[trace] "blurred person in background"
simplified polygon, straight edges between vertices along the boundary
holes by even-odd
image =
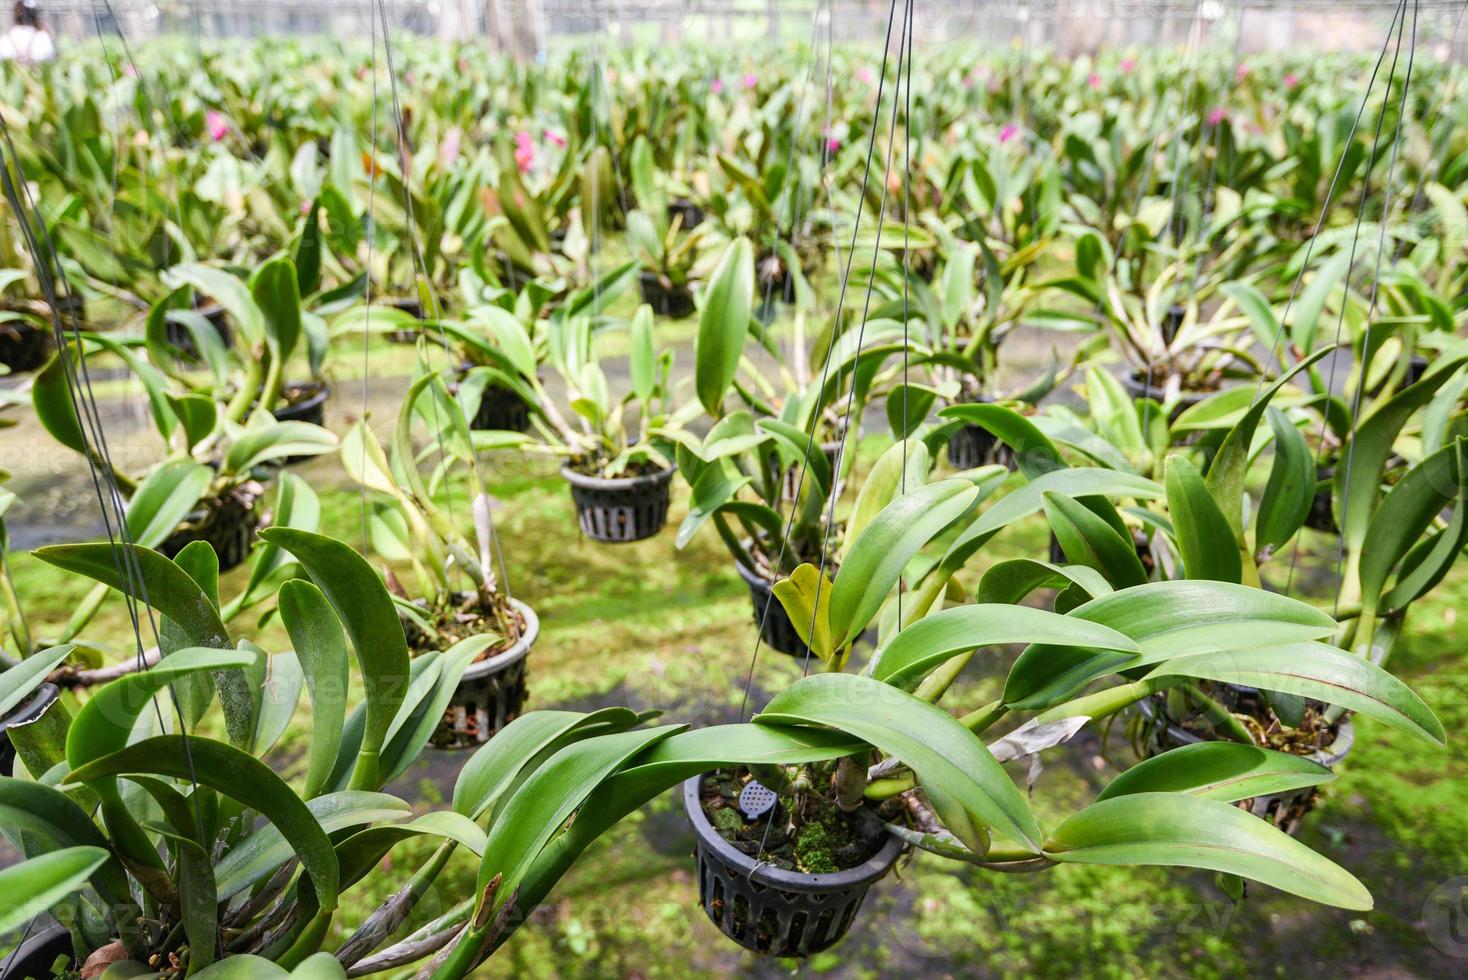
[[[34,64],[54,61],[56,57],[56,48],[51,35],[42,22],[37,0],[16,0],[12,26],[0,39],[0,60],[13,60],[21,64]]]

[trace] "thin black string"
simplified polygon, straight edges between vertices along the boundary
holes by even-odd
[[[1356,447],[1356,436],[1371,351],[1372,327],[1371,319],[1375,312],[1379,291],[1382,261],[1385,250],[1385,230],[1390,217],[1393,182],[1408,110],[1407,101],[1414,65],[1419,0],[1414,0],[1411,37],[1405,74],[1402,85],[1394,136],[1388,168],[1383,188],[1383,200],[1371,289],[1366,314],[1362,353],[1357,385],[1351,407],[1351,427],[1346,453],[1341,512],[1343,519],[1349,512],[1351,479]],[[1342,583],[1345,546],[1345,533],[1338,538],[1336,560],[1336,592],[1332,610],[1333,618],[1338,614]],[[1384,115],[1391,90],[1389,76],[1387,92],[1382,111]],[[1363,193],[1362,211],[1369,193]],[[1367,170],[1369,191],[1370,166]],[[1398,30],[1399,47],[1402,30]]]
[[[368,144],[372,159],[371,168],[368,173],[369,197],[367,211],[366,263],[363,287],[364,315],[362,350],[361,406],[359,421],[363,431],[359,453],[359,470],[363,475],[363,480],[359,482],[359,496],[363,553],[369,551],[369,507],[365,480],[370,368],[369,345],[371,334],[372,294],[372,259],[376,233],[375,210],[377,179],[375,160],[379,113],[378,98],[377,22],[375,12],[369,7],[371,94],[371,119],[368,131]],[[350,188],[343,188],[342,193],[349,194]]]
[[[847,393],[845,408],[840,417],[843,423],[844,434],[836,451],[834,473],[840,474],[847,448],[859,433],[860,419],[852,419],[856,388],[856,365],[859,361],[876,279],[876,269],[879,258],[895,141],[896,122],[899,114],[897,98],[902,84],[902,59],[911,42],[910,0],[905,12],[902,31],[899,36],[898,67],[894,81],[893,105],[890,115],[881,191],[872,255],[858,328],[851,383]],[[839,496],[833,484],[821,553],[809,634],[813,637],[836,518],[836,507]],[[808,645],[802,668],[803,676],[808,673],[811,653]],[[904,256],[904,285],[906,281],[907,260]],[[880,98],[875,112],[880,115]]]
[[[1381,133],[1387,108],[1390,102],[1392,82],[1399,58],[1406,21],[1406,0],[1400,0],[1377,64],[1378,70],[1395,31],[1396,41],[1386,81],[1386,88],[1381,107],[1377,114],[1371,149],[1363,173],[1361,198],[1354,227],[1344,282],[1344,292],[1331,346],[1339,350],[1349,291],[1351,272],[1353,268],[1366,206],[1369,199],[1371,174],[1377,159]],[[1301,536],[1297,533],[1292,547],[1290,563],[1286,579],[1285,594],[1291,594],[1299,555]],[[1315,459],[1317,471],[1324,454],[1325,438],[1329,420],[1328,402],[1322,416]],[[1334,357],[1327,373],[1324,395],[1328,400],[1335,385],[1338,358]],[[1369,100],[1377,74],[1374,69],[1362,102],[1362,110]],[[1351,432],[1353,436],[1357,422],[1355,409],[1352,409]],[[1338,579],[1336,601],[1338,604],[1340,583]],[[1342,161],[1349,147],[1342,148]],[[1345,502],[1343,498],[1341,514],[1345,514]],[[1282,325],[1276,339],[1284,334]],[[1305,271],[1302,265],[1300,276]],[[1384,212],[1382,222],[1387,219]],[[1369,317],[1368,313],[1368,338],[1369,334]]]
[[[903,90],[904,100],[904,178],[903,211],[902,320],[903,334],[902,359],[902,413],[903,427],[901,452],[900,495],[906,494],[910,418],[909,413],[909,289],[911,252],[910,233],[911,207],[911,133],[913,122],[911,101],[913,46],[911,23],[913,16],[913,0],[907,0],[905,17],[907,24],[906,78]],[[900,631],[903,625],[903,600],[904,586],[903,575],[899,572],[896,599],[896,628]],[[894,117],[896,109],[894,98]]]
[[[890,48],[891,29],[895,16],[896,0],[890,0],[876,103],[868,145],[863,176],[846,264],[842,275],[835,315],[838,323],[842,313],[857,239],[863,214],[876,138]],[[774,597],[772,590],[765,600],[743,690],[738,719],[743,720],[748,704],[749,694],[768,616]],[[809,422],[806,451],[800,461],[795,490],[797,500],[804,483],[811,453],[814,451],[814,437],[819,414],[813,411]],[[783,563],[794,522],[796,508],[792,506],[786,525],[774,570],[777,574]],[[823,364],[820,384],[816,394],[824,392],[829,372],[831,359],[829,349]]]
[[[883,174],[882,189],[877,219],[871,266],[868,276],[861,319],[858,328],[855,357],[859,360],[875,279],[875,269],[879,255],[898,111],[898,96],[901,90],[903,56],[910,41],[911,23],[911,0],[907,0],[902,29],[899,35],[899,47]],[[842,459],[848,442],[858,430],[853,429],[852,410],[856,388],[855,367],[854,361],[852,382],[847,397],[845,411],[839,418],[844,424],[842,437],[838,445],[833,473],[828,516],[822,543],[819,567],[808,635],[813,641],[820,602],[831,538],[835,523],[835,510],[838,497],[835,481],[841,470]],[[895,15],[896,0],[893,0],[889,13],[887,36],[883,51],[882,78],[884,82],[890,45],[891,22]],[[755,868],[760,867],[770,831],[775,822],[772,815],[767,821],[755,859]],[[873,144],[879,127],[882,102],[880,84],[873,116],[871,139]],[[812,648],[808,643],[802,665],[802,677],[808,674]],[[837,313],[838,318],[844,304],[838,302]],[[862,198],[865,198],[865,175]],[[856,250],[853,236],[852,253]],[[830,362],[829,350],[825,365]],[[846,283],[843,276],[843,296]],[[872,154],[869,146],[868,163]],[[749,695],[746,684],[745,699]],[[908,260],[904,257],[904,270]],[[811,450],[808,444],[807,459]]]

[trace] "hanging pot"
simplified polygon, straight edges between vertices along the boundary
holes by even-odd
[[[744,563],[736,560],[735,565],[738,572],[748,587],[752,602],[755,622],[763,642],[779,652],[804,659],[810,651],[802,640],[781,601],[773,597],[773,583],[758,573],[746,567]]]
[[[383,304],[406,313],[415,320],[424,320],[423,304],[418,297],[398,297],[382,300]],[[404,328],[392,331],[387,335],[390,340],[397,343],[410,344],[415,344],[420,332],[415,328]]]
[[[692,314],[696,310],[692,294],[687,285],[665,284],[663,279],[658,273],[651,271],[643,271],[639,273],[638,281],[641,298],[652,307],[654,313],[676,319],[681,319]]]
[[[1236,805],[1271,823],[1278,829],[1292,836],[1296,834],[1302,821],[1314,808],[1319,796],[1318,787],[1311,786],[1239,801]],[[1206,741],[1205,737],[1182,727],[1166,715],[1166,694],[1158,694],[1138,702],[1137,707],[1143,721],[1145,734],[1142,746],[1144,755],[1151,757],[1174,748]],[[1354,744],[1354,728],[1347,718],[1340,722],[1330,742],[1302,756],[1334,771],[1348,756]],[[1242,698],[1259,696],[1257,690],[1227,684],[1226,688]]]
[[[183,524],[158,546],[157,550],[171,560],[187,545],[196,540],[207,541],[218,556],[220,573],[241,565],[248,557],[260,519],[256,505],[264,489],[252,483],[235,488],[222,497],[212,500],[191,514]]]
[[[1333,493],[1334,469],[1330,467],[1322,467],[1317,470],[1316,491],[1304,523],[1309,528],[1329,534],[1338,534],[1339,530],[1333,511]]]
[[[957,470],[968,470],[986,464],[999,463],[1013,470],[1015,465],[1012,451],[991,432],[977,424],[966,424],[951,436],[947,445],[947,453],[950,464]],[[978,395],[961,403],[972,404],[988,404],[993,402],[993,398],[983,395]]]
[[[675,217],[682,217],[681,230],[689,230],[701,224],[705,216],[702,208],[686,198],[678,198],[668,204],[666,211],[670,221]]]
[[[0,322],[0,362],[13,374],[32,371],[44,365],[49,358],[53,345],[53,328],[49,322],[43,323],[28,319],[17,319]]]
[[[789,274],[782,259],[772,253],[759,257],[756,263],[757,276],[756,287],[757,299],[763,304],[767,297],[788,304],[795,303],[795,288],[794,277]]]
[[[233,346],[233,332],[231,320],[228,311],[217,302],[208,301],[196,306],[194,311],[206,319],[218,335],[223,346],[228,348]],[[165,319],[165,337],[168,343],[178,350],[180,358],[188,362],[199,361],[200,353],[189,330],[182,324],[170,319]]]
[[[463,749],[483,744],[521,714],[528,696],[527,684],[528,656],[538,637],[540,626],[538,618],[530,606],[512,598],[509,604],[519,613],[522,623],[521,636],[511,647],[470,665],[464,673],[440,724],[428,743],[437,749]]]
[[[66,971],[74,965],[75,950],[69,931],[53,921],[49,915],[33,920],[24,932],[29,934],[25,940],[12,950],[0,956],[0,980],[41,980],[58,976],[55,968],[61,960]]]
[[[1149,398],[1160,403],[1163,398],[1163,387],[1148,382],[1140,371],[1132,370],[1125,373],[1121,378],[1122,386],[1129,396],[1135,400]],[[1174,423],[1183,412],[1207,398],[1215,392],[1198,392],[1184,389],[1180,391],[1177,399],[1169,412],[1168,421]]]
[[[1403,382],[1403,386],[1410,386],[1419,382],[1425,374],[1429,366],[1429,362],[1426,356],[1419,354],[1414,354],[1410,356],[1408,368]]]
[[[859,866],[831,874],[813,874],[783,870],[757,862],[723,838],[710,822],[703,808],[702,776],[696,776],[683,783],[685,810],[696,837],[695,855],[701,904],[712,922],[738,945],[759,953],[784,957],[805,957],[830,948],[847,934],[871,885],[891,871],[904,846],[890,835],[877,853]]]
[[[478,409],[470,424],[472,429],[524,432],[530,427],[530,407],[518,393],[502,385],[490,384],[483,389]]]
[[[273,410],[272,414],[277,421],[299,421],[324,426],[325,422],[324,406],[331,393],[331,388],[326,382],[317,380],[288,384],[285,389],[285,404]]]
[[[37,720],[59,696],[58,686],[45,682],[28,698],[16,707],[8,714],[0,718],[0,776],[11,776],[16,755],[16,751],[9,737],[8,732],[11,726],[18,726]]]
[[[570,483],[580,528],[587,537],[606,543],[623,543],[642,540],[658,533],[666,524],[670,498],[670,487],[674,469],[668,469],[637,477],[607,479],[585,476],[564,465],[560,473]]]
[[[784,469],[782,476],[782,493],[785,500],[794,500],[798,489],[797,485],[801,479],[802,463],[798,462]],[[820,443],[820,448],[831,470],[833,478],[837,477],[836,468],[842,444],[840,439]],[[810,482],[811,478],[808,464],[805,464],[805,480]],[[841,489],[839,482],[834,491],[839,495]]]

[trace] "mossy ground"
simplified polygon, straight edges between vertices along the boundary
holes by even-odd
[[[1304,840],[1356,873],[1374,894],[1377,909],[1362,914],[1321,908],[1256,885],[1236,907],[1204,872],[1071,866],[1033,875],[999,876],[920,854],[873,889],[849,939],[805,964],[759,960],[722,939],[699,908],[680,796],[671,791],[629,818],[592,847],[520,933],[483,971],[485,977],[683,977],[705,973],[774,976],[798,972],[846,977],[1086,975],[1090,976],[1377,975],[1460,975],[1465,961],[1429,943],[1423,923],[1434,886],[1468,871],[1468,755],[1460,734],[1468,724],[1468,678],[1458,611],[1468,607],[1468,573],[1461,567],[1413,611],[1393,666],[1438,713],[1451,737],[1443,750],[1366,720],[1359,720],[1356,750],[1305,826]],[[487,461],[513,592],[538,610],[544,627],[531,661],[531,708],[614,705],[662,709],[669,720],[699,724],[734,720],[800,675],[800,662],[761,647],[747,707],[742,696],[755,638],[748,593],[712,532],[676,552],[671,528],[651,540],[624,546],[594,545],[577,532],[569,493],[550,460],[503,453]],[[1122,744],[1085,737],[1050,755],[1033,800],[1042,826],[1051,826],[1088,800],[1115,770],[1105,758]],[[55,630],[88,591],[89,583],[17,553],[14,571],[39,635]],[[323,498],[323,530],[354,540],[360,535],[360,500],[331,459],[302,468]],[[425,809],[447,800],[463,755],[429,752],[392,790]],[[398,873],[376,875],[351,894],[337,922],[353,922],[427,852],[405,844],[390,858]],[[954,707],[978,705],[994,695],[1007,662],[976,658],[949,698]],[[1035,521],[1002,534],[975,563],[1046,550],[1045,528]],[[471,891],[475,867],[461,856],[421,911],[428,917]],[[1323,539],[1312,538],[1297,582],[1316,594],[1332,577]],[[305,707],[271,761],[290,772],[311,734]],[[131,630],[115,600],[87,633],[125,647]],[[286,648],[277,624],[255,631],[266,649]],[[687,490],[676,484],[671,526],[686,513]],[[244,583],[242,569],[224,577],[226,598]]]

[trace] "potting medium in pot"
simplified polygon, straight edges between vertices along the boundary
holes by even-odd
[[[706,775],[688,779],[683,786],[685,810],[696,837],[695,857],[700,902],[712,922],[728,937],[744,948],[760,953],[785,957],[804,957],[829,949],[847,934],[871,885],[891,871],[904,847],[895,837],[887,836],[870,857],[850,869],[820,874],[784,870],[743,851],[719,832],[710,820],[704,805]]]
[[[1237,805],[1291,835],[1296,834],[1303,819],[1313,810],[1319,794],[1317,785],[1241,800]],[[1178,747],[1206,741],[1205,736],[1179,725],[1166,714],[1165,693],[1140,701],[1137,705],[1144,726],[1143,749],[1149,755],[1156,755]],[[1332,740],[1301,756],[1333,770],[1346,759],[1354,745],[1354,728],[1347,718],[1337,725]],[[1260,694],[1254,689],[1229,687],[1241,697],[1256,697]]]
[[[587,476],[563,465],[561,472],[571,486],[579,526],[584,534],[594,540],[609,543],[623,543],[641,540],[656,534],[666,525],[673,468],[640,476],[608,479]]]

